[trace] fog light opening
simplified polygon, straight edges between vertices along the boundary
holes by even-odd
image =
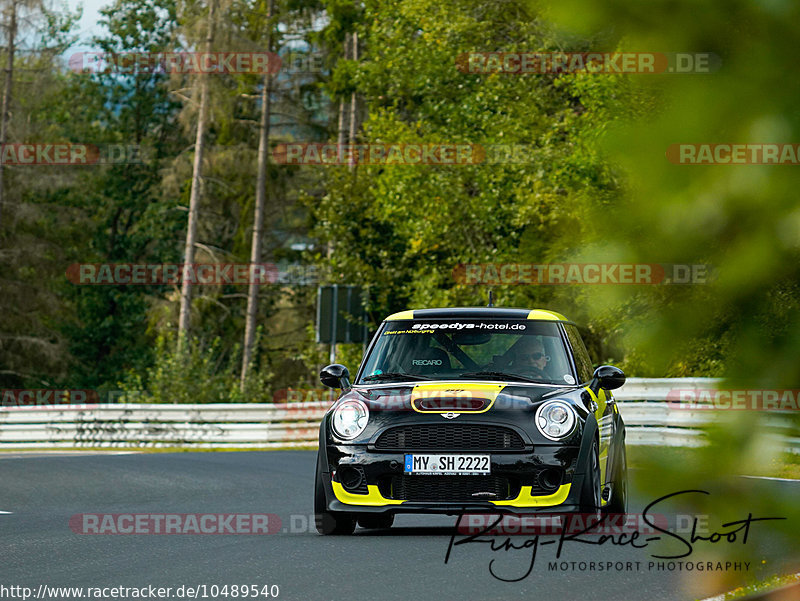
[[[542,485],[549,490],[554,490],[560,487],[562,475],[560,470],[552,468],[543,471],[540,478]]]
[[[338,473],[341,484],[347,490],[351,491],[356,489],[361,485],[363,477],[360,470],[349,466],[340,467]]]

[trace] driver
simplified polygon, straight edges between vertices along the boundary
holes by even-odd
[[[534,377],[548,380],[550,377],[546,371],[547,364],[551,360],[549,356],[545,354],[544,347],[541,341],[535,338],[524,337],[515,345],[512,366],[523,372],[521,373]]]

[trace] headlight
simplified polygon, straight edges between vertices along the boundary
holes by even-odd
[[[570,404],[564,401],[558,400],[549,401],[540,406],[536,413],[535,420],[539,431],[547,438],[551,440],[561,440],[572,434],[577,424],[577,416],[575,411]]]
[[[356,400],[347,400],[338,405],[334,410],[331,423],[335,434],[341,438],[349,440],[354,438],[360,434],[366,427],[369,417],[369,411],[367,407],[363,402]]]

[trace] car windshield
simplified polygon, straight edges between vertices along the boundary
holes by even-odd
[[[556,323],[524,320],[498,319],[416,319],[387,322],[378,333],[376,341],[360,373],[358,383],[375,383],[407,380],[420,381],[433,379],[496,380],[568,385],[575,384],[575,378],[561,334]]]

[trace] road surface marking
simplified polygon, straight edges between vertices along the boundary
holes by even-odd
[[[781,478],[773,477],[757,476],[743,475],[742,478],[759,479],[788,482],[800,482],[800,479]]]

